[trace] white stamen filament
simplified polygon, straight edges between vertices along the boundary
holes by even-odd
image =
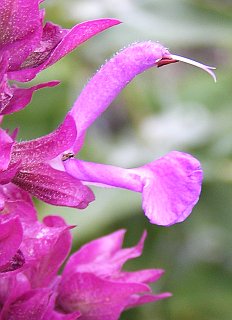
[[[172,59],[181,61],[182,62],[193,65],[197,67],[202,69],[211,75],[215,82],[216,82],[216,77],[213,71],[211,71],[217,68],[209,66],[208,66],[196,61],[180,56],[171,54],[172,55],[170,55]]]

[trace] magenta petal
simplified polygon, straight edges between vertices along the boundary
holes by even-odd
[[[203,175],[199,161],[188,154],[174,151],[161,158],[139,168],[127,169],[106,165],[92,163],[74,159],[70,159],[64,162],[65,169],[69,174],[78,179],[87,183],[107,187],[119,187],[142,193],[143,201],[143,207],[145,214],[150,220],[150,222],[160,225],[167,226],[180,222],[186,219],[199,199]]]
[[[127,306],[126,309],[137,307],[137,306],[142,305],[148,303],[154,302],[163,299],[168,298],[172,296],[172,294],[168,292],[164,292],[166,293],[157,294],[141,295],[136,295],[136,294],[131,296]]]
[[[5,106],[9,101],[12,97],[12,91],[9,85],[8,84],[8,80],[7,75],[6,73],[8,68],[9,54],[8,52],[1,54],[0,57],[0,90],[1,94],[0,99],[0,114],[3,109],[4,111]]]
[[[145,283],[149,283],[154,282],[160,279],[160,277],[164,274],[164,270],[160,269],[146,269],[144,270],[137,271],[131,272],[124,272],[126,271],[120,272],[121,273],[117,276],[116,280],[120,282],[132,282]]]
[[[11,152],[14,142],[10,136],[2,129],[0,128],[0,167],[0,177],[1,175],[1,171],[6,170],[9,164],[11,155]]]
[[[0,319],[29,320],[37,320],[42,319],[47,310],[49,306],[49,302],[51,295],[51,289],[45,288],[39,288],[41,289],[36,289],[28,291],[16,299],[9,303],[8,308],[5,305],[5,310],[3,309],[1,314],[2,318]]]
[[[38,42],[40,41],[42,33],[42,22],[41,22],[38,4],[38,0],[2,0],[0,3],[0,14],[1,18],[0,23],[0,45],[3,51],[8,51],[10,55],[9,68],[10,70],[14,70],[18,69],[21,64],[26,58],[35,48]]]
[[[12,202],[21,201],[26,202],[32,206],[33,206],[33,203],[29,194],[20,188],[19,188],[15,185],[11,183],[8,184],[4,186],[0,186],[0,191],[3,193],[6,200],[7,201]]]
[[[13,180],[14,183],[30,193],[31,194],[36,197],[47,203],[60,206],[66,206],[78,208],[82,209],[87,207],[90,202],[94,200],[94,196],[92,191],[88,187],[83,185],[81,182],[67,174],[66,172],[56,170],[51,167],[47,164],[42,163],[32,166],[26,166],[20,170]]]
[[[43,320],[48,320],[46,319],[53,320],[74,320],[78,319],[81,315],[82,314],[78,311],[67,314],[60,313],[55,311],[53,311],[45,315]]]
[[[167,226],[181,222],[186,219],[199,199],[203,174],[199,161],[188,154],[174,151],[161,158],[135,171],[141,171],[141,178],[144,185],[143,192],[143,208],[147,217],[149,218],[151,223]]]
[[[0,90],[1,94],[0,101],[0,114],[3,115],[3,112],[12,99],[13,98],[14,90],[14,89],[10,87],[8,83],[7,76],[5,75],[1,83],[0,84]]]
[[[75,272],[91,272],[101,276],[109,276],[116,273],[120,272],[123,265],[127,260],[140,256],[142,252],[146,233],[144,233],[136,247],[128,248],[122,248],[123,239],[124,239],[125,230],[120,230],[116,232],[93,241],[85,245],[77,252],[72,255],[66,265],[63,273],[63,277],[67,276]]]
[[[70,313],[66,313],[66,314],[61,310],[58,311],[56,307],[56,299],[57,293],[55,289],[54,291],[56,292],[52,294],[47,312],[46,312],[41,320],[74,320],[78,319],[81,315],[79,311],[72,312]]]
[[[3,84],[6,80],[7,79],[6,74],[8,66],[9,60],[9,52],[3,52],[5,53],[1,53],[0,58],[0,87],[2,92]]]
[[[42,83],[29,88],[12,88],[12,96],[10,97],[9,98],[7,102],[5,100],[5,105],[1,112],[2,115],[10,114],[12,113],[20,110],[27,106],[30,102],[32,98],[34,91],[44,88],[48,87],[52,87],[58,85],[60,81],[52,81],[50,82]]]
[[[42,38],[35,50],[31,53],[23,63],[21,66],[21,69],[26,69],[35,68],[42,64],[44,61],[46,64],[46,61],[50,56],[52,52],[68,31],[62,29],[61,27],[50,22],[46,22],[45,26],[43,27],[43,31]]]
[[[17,273],[13,272],[7,273],[1,273],[0,280],[0,302],[1,306],[5,306],[0,310],[4,311],[5,310],[3,309],[8,310],[9,304],[7,303],[13,301],[26,292],[31,288],[29,281],[25,275],[21,272],[17,272]],[[0,316],[1,318],[1,314],[0,312]]]
[[[66,281],[61,282],[59,293],[57,300],[58,305],[66,312],[71,312],[79,309],[82,315],[81,319],[86,320],[118,320],[121,313],[125,308],[128,300],[132,294],[149,291],[148,287],[146,285],[138,283],[118,283],[102,279],[90,273],[75,273]]]
[[[79,251],[72,255],[67,263],[62,276],[61,281],[58,287],[57,306],[66,312],[72,312],[78,309],[81,313],[81,319],[86,320],[118,320],[121,312],[130,307],[164,298],[171,295],[167,293],[155,295],[150,294],[151,290],[147,283],[158,280],[163,273],[163,270],[150,269],[133,272],[125,272],[121,271],[122,265],[129,259],[137,257],[141,255],[143,249],[143,245],[146,233],[143,234],[139,242],[135,247],[129,248],[122,248],[122,244],[125,232],[124,230],[120,230],[114,233],[90,242],[82,247]]]
[[[5,205],[5,201],[4,197],[1,193],[0,191],[0,211],[2,211],[3,210]]]
[[[32,223],[36,221],[37,221],[37,213],[31,200],[28,194],[23,190],[19,188],[13,184],[6,184],[8,185],[0,186],[0,195],[2,196],[4,200],[3,213],[10,213],[15,216],[18,216],[21,222],[24,223]]]
[[[6,169],[8,170],[0,171],[0,184],[5,185],[3,184],[7,184],[12,181],[12,180],[18,171],[20,166],[20,162],[16,162],[18,163],[10,164],[9,167]]]
[[[67,116],[62,124],[58,128],[58,129],[51,133],[46,136],[41,137],[34,140],[21,142],[14,145],[12,157],[13,162],[21,161],[22,164],[32,164],[41,162],[49,160],[54,158],[66,150],[71,147],[76,137],[76,128],[74,120],[71,116]]]
[[[10,73],[9,76],[10,79],[14,79],[20,81],[27,81],[33,79],[37,73],[53,64],[59,60],[64,56],[73,50],[81,44],[100,32],[120,23],[120,21],[113,19],[109,19],[101,19],[89,21],[84,22],[75,26],[70,30],[62,30],[63,38],[58,44],[55,48],[50,54],[44,62],[37,67],[33,68],[25,69],[15,72]],[[54,34],[52,38],[54,40]]]
[[[24,201],[16,200],[18,201],[6,201],[4,211],[9,212],[19,217],[21,222],[27,223],[31,223],[36,221],[37,219],[37,213],[34,207],[30,204]]]
[[[1,217],[0,215],[0,266],[5,265],[16,253],[22,241],[23,234],[23,230],[20,221],[18,217],[6,216],[2,215]]]
[[[21,247],[24,253],[26,260],[31,263],[31,267],[25,271],[33,287],[44,286],[48,286],[57,276],[57,272],[70,251],[72,239],[70,233],[70,227],[66,224],[62,218],[54,216],[55,217],[47,217],[44,221],[53,225],[51,226],[41,223],[37,221],[32,224],[25,224],[24,229],[24,240]]]

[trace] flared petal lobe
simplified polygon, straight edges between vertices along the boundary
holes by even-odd
[[[148,283],[156,281],[162,275],[163,271],[158,269],[142,270],[130,273],[121,271],[122,266],[128,260],[140,256],[142,252],[146,233],[143,234],[139,242],[135,247],[129,248],[122,248],[122,244],[125,232],[125,230],[120,230],[109,235],[90,242],[84,246],[77,252],[71,256],[65,267],[60,284],[58,288],[57,307],[67,312],[73,312],[80,309],[81,315],[80,319],[87,320],[118,320],[121,313],[126,309],[144,303],[150,302],[169,297],[170,293],[165,293],[157,295],[152,294]]]
[[[137,170],[140,171],[143,185],[143,208],[151,223],[168,226],[177,223],[184,221],[188,217],[199,198],[203,176],[203,173],[199,161],[188,154],[174,151],[159,159]]]
[[[122,248],[124,237],[126,230],[120,230],[118,231],[90,242],[85,245],[78,251],[70,257],[66,265],[63,273],[63,277],[67,276],[72,273],[77,272],[91,272],[97,274],[95,275],[107,276],[111,274],[115,274],[120,272],[123,265],[127,260],[135,258],[141,255],[142,253],[144,242],[146,237],[146,233],[144,233],[139,242],[135,247],[129,248]]]
[[[146,285],[139,283],[123,283],[106,280],[98,277],[92,273],[82,273],[78,273],[71,275],[69,279],[63,284],[59,294],[57,302],[65,312],[72,312],[76,310],[80,310],[82,316],[79,318],[85,320],[118,320],[121,314],[126,308],[129,297],[137,293],[143,293],[150,290]]]
[[[52,81],[50,82],[42,83],[29,88],[19,88],[15,86],[11,88],[8,89],[10,94],[7,95],[9,96],[3,100],[5,101],[0,101],[0,114],[3,115],[10,114],[21,110],[29,104],[32,98],[33,93],[38,90],[43,88],[55,86],[59,84],[59,81]]]
[[[65,169],[71,175],[80,180],[88,183],[106,187],[116,187],[123,188],[142,193],[143,203],[143,207],[145,214],[151,222],[159,225],[168,226],[185,220],[191,212],[194,206],[197,202],[200,194],[203,175],[199,161],[188,154],[174,151],[161,158],[139,168],[127,169],[106,165],[92,163],[74,159],[70,159],[64,162]]]

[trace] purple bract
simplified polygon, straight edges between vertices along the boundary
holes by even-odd
[[[15,85],[10,86],[8,80],[15,80],[23,82],[31,80],[41,71],[55,63],[67,54],[87,40],[102,31],[120,23],[117,19],[101,19],[84,22],[75,26],[71,29],[64,29],[57,25],[50,22],[43,23],[45,13],[45,9],[39,10],[39,0],[3,0],[0,4],[0,90],[1,94],[0,99],[0,114],[9,114],[24,108],[30,101],[34,91],[46,87],[51,87],[58,84],[58,81],[47,82],[30,88],[19,88]]]

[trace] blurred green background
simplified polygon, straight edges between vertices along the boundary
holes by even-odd
[[[96,200],[85,211],[53,207],[37,201],[38,209],[41,215],[61,213],[70,224],[77,224],[74,234],[74,251],[85,242],[121,228],[127,228],[126,245],[135,245],[144,229],[149,230],[143,256],[125,265],[127,269],[134,270],[141,268],[163,268],[167,271],[160,281],[153,285],[154,292],[169,291],[173,293],[172,298],[125,312],[120,319],[147,320],[219,320],[232,320],[232,252],[232,71],[232,0],[224,0],[175,0],[60,0],[45,2],[48,19],[68,28],[81,21],[103,17],[115,17],[125,22],[97,36],[90,40],[64,59],[38,76],[34,83],[56,79],[62,80],[60,86],[50,89],[45,89],[35,94],[32,103],[25,110],[4,119],[4,126],[9,128],[20,127],[19,139],[30,139],[50,132],[57,126],[71,106],[84,85],[99,66],[121,48],[135,41],[158,40],[174,53],[192,58],[217,67],[217,83],[199,69],[179,63],[159,69],[150,70],[136,78],[121,94],[103,116],[97,120],[88,133],[85,146],[79,157],[88,160],[128,167],[139,166],[165,154],[171,150],[178,150],[193,153],[202,163],[205,174],[203,189],[200,201],[189,218],[182,224],[168,228],[157,227],[149,224],[142,211],[140,195],[121,190],[95,188]]]

